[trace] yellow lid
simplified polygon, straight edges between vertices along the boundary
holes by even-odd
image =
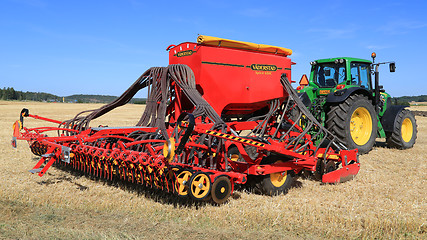
[[[265,52],[274,53],[288,56],[292,54],[292,50],[286,48],[268,45],[251,43],[249,42],[245,42],[226,39],[214,37],[202,35],[198,35],[197,42],[200,44],[208,45],[213,46],[217,46],[233,48],[249,50]]]

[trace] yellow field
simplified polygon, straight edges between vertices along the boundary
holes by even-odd
[[[236,192],[228,203],[219,207],[207,204],[189,204],[154,192],[142,191],[128,186],[114,185],[70,172],[52,168],[41,178],[28,172],[38,160],[30,151],[26,142],[18,142],[18,149],[11,148],[12,125],[23,107],[30,109],[30,113],[61,120],[69,119],[82,110],[97,108],[102,105],[86,104],[0,102],[0,238],[48,239],[129,239],[247,239],[251,238],[300,239],[348,238],[353,239],[396,239],[400,238],[417,239],[427,239],[427,117],[417,117],[418,137],[415,147],[407,150],[386,149],[381,141],[369,154],[360,156],[361,170],[354,180],[338,185],[326,185],[310,180],[299,179],[298,188],[291,189],[287,195],[271,197],[244,192]],[[143,105],[127,105],[93,122],[93,125],[126,126],[135,124],[142,114]],[[45,122],[26,118],[25,126],[45,126]],[[427,107],[420,106],[415,109],[426,111]]]

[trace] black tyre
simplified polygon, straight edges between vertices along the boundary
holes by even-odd
[[[211,193],[212,199],[215,203],[220,204],[221,204],[227,201],[231,194],[232,188],[231,182],[228,177],[224,176],[221,176],[217,177],[212,185]]]
[[[417,126],[415,118],[413,113],[407,109],[403,109],[396,117],[394,123],[394,127],[393,132],[386,132],[386,138],[387,146],[400,149],[405,149],[413,147],[415,143],[417,136]]]
[[[260,183],[260,188],[261,192],[267,195],[271,196],[283,194],[286,194],[293,184],[295,179],[294,172],[295,171],[290,170],[289,171],[274,173],[269,174],[264,176],[263,177]]]
[[[343,102],[335,106],[332,106],[330,110],[327,114],[327,118],[326,125],[328,129],[347,145],[351,149],[358,148],[360,155],[370,151],[375,143],[376,135],[377,137],[378,122],[377,115],[371,101],[365,96],[356,94],[351,96],[350,96]]]
[[[229,160],[232,161],[245,162],[245,161],[242,156],[237,147],[233,145],[229,148],[228,153],[227,155]]]

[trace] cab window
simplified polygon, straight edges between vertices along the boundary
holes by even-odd
[[[315,70],[314,81],[321,87],[334,87],[338,84],[344,82],[345,82],[345,67],[344,63],[340,64],[330,63],[321,63],[323,64],[318,64],[314,66]]]
[[[370,64],[366,63],[362,63],[352,62],[351,65],[351,77],[352,85],[358,85],[362,87],[367,89],[371,89],[370,66]]]

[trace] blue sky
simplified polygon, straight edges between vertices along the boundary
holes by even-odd
[[[292,78],[298,82],[302,74],[309,74],[309,62],[315,59],[346,56],[369,59],[372,51],[377,52],[377,61],[396,61],[396,73],[389,73],[386,66],[381,66],[380,82],[392,96],[415,95],[427,94],[426,64],[427,48],[427,1],[286,1],[232,1],[228,0],[198,1],[89,0],[83,1],[29,0],[0,0],[0,88],[12,86],[15,90],[48,92],[61,96],[76,94],[98,94],[118,96],[125,90],[150,66],[168,66],[167,46],[195,40],[199,34],[285,47],[293,50],[292,61],[297,63],[293,68]]]

